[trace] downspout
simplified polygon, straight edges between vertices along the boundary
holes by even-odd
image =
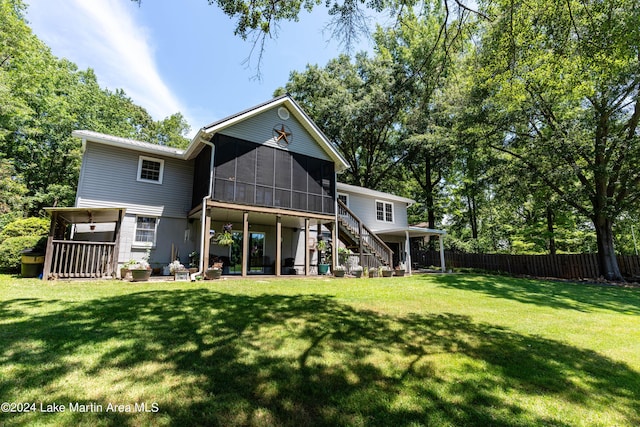
[[[212,198],[213,188],[213,170],[215,150],[215,145],[209,141],[201,139],[202,143],[211,147],[209,187],[209,191],[207,195],[203,197],[202,204],[201,231],[200,251],[199,270],[190,276],[191,281],[196,281],[196,276],[204,274],[204,247],[205,238],[209,238],[209,230],[205,230],[204,227],[206,221],[207,201]]]

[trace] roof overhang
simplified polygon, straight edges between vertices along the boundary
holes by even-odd
[[[82,140],[83,150],[87,141],[97,142],[105,145],[127,149],[132,149],[149,154],[182,159],[185,151],[180,149],[131,139],[114,136],[86,130],[74,130],[71,135]]]
[[[43,209],[51,216],[55,215],[70,224],[93,223],[101,223],[118,222],[124,215],[126,211],[126,208],[120,208],[116,207],[112,208],[98,208],[56,207],[48,207]]]
[[[432,229],[420,227],[414,227],[410,226],[405,228],[388,229],[378,230],[371,230],[380,236],[397,236],[406,237],[408,231],[408,233],[410,238],[421,237],[425,237],[433,235],[443,236],[447,234],[445,230]]]
[[[340,192],[352,193],[362,195],[366,195],[371,197],[390,201],[394,201],[402,203],[406,203],[409,207],[415,203],[415,200],[399,196],[392,194],[366,188],[344,183],[337,182],[336,187],[337,191]]]

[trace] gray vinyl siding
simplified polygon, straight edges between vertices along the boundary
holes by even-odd
[[[382,197],[376,197],[340,190],[340,193],[348,194],[349,209],[356,215],[373,231],[378,231],[402,228],[408,227],[407,212],[407,207],[406,203],[386,199]],[[393,222],[389,223],[377,220],[376,213],[376,201],[381,201],[393,204]]]
[[[95,143],[87,140],[76,199],[76,207],[127,207],[127,214],[134,214],[161,217],[185,218],[191,206],[191,201],[193,174],[193,162],[167,157],[157,156]],[[137,181],[138,165],[140,155],[164,160],[164,170],[162,184],[142,182]]]
[[[169,218],[165,217],[158,220],[156,239],[156,243],[154,247],[150,248],[150,257],[149,261],[153,267],[159,267],[167,265],[171,262],[171,251],[172,243],[177,252],[182,263],[186,265],[189,261],[188,255],[199,247],[199,234],[195,233],[192,226],[188,224],[186,219]],[[127,214],[123,220],[120,241],[120,249],[118,259],[118,263],[123,264],[131,259],[140,260],[146,255],[147,248],[136,246],[133,241],[135,236],[136,216]],[[187,239],[185,239],[185,230],[192,228]]]
[[[255,116],[251,117],[227,128],[223,129],[220,133],[228,136],[234,137],[256,143],[263,144],[273,147],[321,159],[332,161],[330,157],[317,143],[300,123],[296,119],[292,113],[288,120],[282,120],[277,113],[279,105]],[[281,147],[274,141],[272,129],[278,124],[283,124],[291,130],[293,137],[291,144],[286,147]]]

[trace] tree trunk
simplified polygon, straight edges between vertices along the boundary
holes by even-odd
[[[547,217],[547,230],[549,234],[549,255],[556,255],[556,247],[554,233],[554,216],[553,209],[548,205],[546,209]]]
[[[598,256],[600,275],[607,280],[623,281],[624,280],[620,271],[614,249],[613,234],[613,225],[611,220],[606,218],[602,215],[595,218],[594,223],[596,231],[597,240]]]
[[[466,194],[469,217],[469,220],[472,231],[472,238],[478,240],[478,229],[476,211],[476,207],[475,200],[473,196]]]

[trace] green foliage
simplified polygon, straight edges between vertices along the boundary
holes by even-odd
[[[292,72],[286,86],[277,90],[275,95],[288,92],[295,98],[341,152],[351,167],[340,178],[348,183],[375,189],[384,189],[400,175],[397,166],[403,157],[403,151],[398,139],[399,135],[398,129],[409,92],[401,84],[402,79],[401,68],[390,60],[379,57],[371,58],[360,52],[352,62],[345,54],[332,60],[324,67],[309,64],[304,72]]]
[[[26,249],[37,247],[42,248],[46,242],[46,238],[41,236],[31,235],[26,236],[10,237],[5,239],[0,245],[0,270],[9,271],[18,271],[21,264],[21,252]]]
[[[1,243],[8,238],[24,236],[43,236],[47,234],[49,230],[49,220],[44,218],[30,217],[32,218],[19,219],[7,224],[0,232],[0,243]]]
[[[113,92],[99,87],[95,73],[90,69],[84,71],[78,70],[76,65],[65,59],[59,59],[52,55],[49,48],[31,32],[22,15],[25,7],[21,0],[1,0],[0,5],[0,65],[0,152],[0,156],[9,159],[11,164],[0,163],[0,196],[9,193],[14,198],[0,199],[10,201],[7,209],[14,210],[24,209],[31,214],[38,214],[43,206],[65,206],[73,204],[81,160],[80,141],[70,136],[74,129],[85,129],[179,147],[185,146],[185,133],[190,129],[181,114],[177,113],[161,121],[155,122],[144,108],[138,106],[120,89]]]
[[[42,218],[31,217],[31,218],[17,219],[3,227],[0,231],[0,270],[7,270],[14,271],[19,268],[21,260],[21,251],[35,247],[43,252],[46,241],[46,236],[49,230],[49,220]]]

